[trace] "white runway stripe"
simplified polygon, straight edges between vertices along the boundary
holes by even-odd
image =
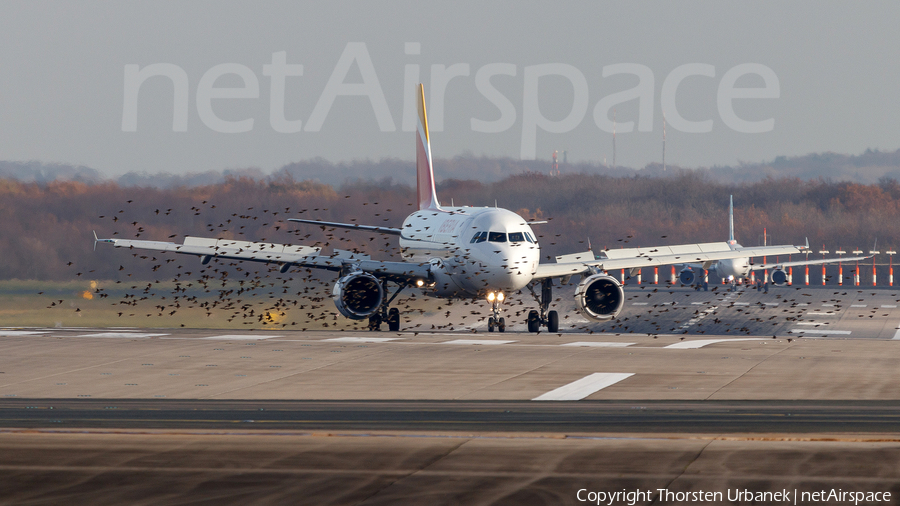
[[[570,343],[563,344],[560,346],[587,347],[625,347],[634,345],[635,343],[608,342],[607,342],[574,342]]]
[[[556,401],[581,400],[602,389],[608,387],[634,375],[634,373],[594,373],[578,380],[550,391],[531,400],[536,401]]]
[[[663,348],[672,349],[697,349],[709,345],[724,342],[740,341],[759,340],[763,340],[763,338],[731,338],[729,339],[710,339],[685,341],[666,346]]]
[[[450,344],[473,345],[500,345],[514,343],[517,341],[509,340],[487,340],[465,339],[458,339],[451,341],[444,342],[441,344]]]
[[[0,330],[0,336],[6,337],[23,336],[42,335],[48,332],[42,331],[32,331],[10,330]]]
[[[167,336],[170,334],[164,333],[146,333],[124,332],[99,332],[101,333],[86,334],[75,336],[78,337],[105,338],[145,338],[163,336]]]
[[[267,339],[283,337],[282,335],[268,335],[255,334],[251,335],[222,335],[206,337],[201,339],[214,340],[263,340]]]
[[[331,342],[354,343],[380,343],[394,341],[402,338],[367,337],[366,337],[343,337],[339,338],[334,338],[326,339],[323,341]]]

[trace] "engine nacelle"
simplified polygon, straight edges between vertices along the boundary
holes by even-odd
[[[770,277],[769,276],[770,283],[776,286],[783,286],[787,284],[788,279],[787,274],[784,270],[780,269],[776,269],[771,272]]]
[[[586,278],[579,283],[575,292],[576,303],[579,311],[583,316],[595,321],[606,321],[617,317],[624,304],[624,292],[617,279],[605,274],[597,274]]]
[[[345,317],[356,320],[362,320],[376,313],[381,307],[384,297],[384,291],[380,282],[374,275],[359,271],[342,277],[335,283],[332,295],[333,300],[339,312]]]
[[[693,270],[688,267],[679,272],[679,280],[683,286],[684,285],[689,286],[694,284],[696,280],[696,276]]]

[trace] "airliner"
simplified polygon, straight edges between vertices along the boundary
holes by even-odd
[[[789,281],[789,276],[784,270],[789,267],[827,264],[859,261],[872,258],[872,254],[868,256],[823,259],[754,264],[749,257],[733,258],[719,260],[708,266],[701,265],[694,263],[685,264],[679,275],[680,282],[684,285],[693,285],[698,282],[695,272],[702,269],[715,270],[718,276],[734,283],[750,277],[750,272],[773,270],[765,281],[777,286],[785,286]],[[735,240],[734,231],[733,196],[729,196],[729,237],[727,244],[732,250],[739,250],[743,247]],[[809,254],[808,243],[803,252]]]
[[[262,262],[278,265],[282,274],[295,267],[324,269],[338,273],[332,292],[332,299],[340,315],[355,320],[368,320],[370,330],[379,330],[384,322],[390,331],[400,331],[400,311],[391,305],[400,292],[408,288],[418,288],[426,295],[445,299],[486,300],[491,305],[486,330],[504,332],[507,324],[500,309],[509,294],[527,289],[535,299],[536,307],[529,311],[526,321],[528,332],[559,332],[559,312],[550,309],[555,283],[566,284],[577,275],[578,281],[573,294],[578,312],[589,320],[601,322],[616,318],[623,308],[625,298],[622,283],[607,272],[626,268],[635,274],[642,267],[694,263],[709,267],[712,263],[731,260],[736,267],[750,257],[798,254],[803,252],[804,246],[772,246],[747,248],[723,242],[609,250],[597,257],[592,251],[557,256],[555,262],[540,263],[540,244],[530,222],[514,212],[496,207],[445,206],[440,204],[435,191],[431,146],[422,84],[418,88],[418,117],[416,139],[417,210],[408,216],[399,228],[295,219],[291,222],[398,236],[402,259],[395,261],[378,261],[366,256],[336,249],[326,256],[319,247],[194,237],[185,237],[183,244],[158,241],[118,239],[100,239],[94,234],[95,243],[108,243],[118,248],[145,249],[199,256],[202,264],[224,259]]]

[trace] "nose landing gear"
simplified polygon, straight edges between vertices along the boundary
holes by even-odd
[[[488,294],[488,301],[491,302],[491,315],[488,319],[488,332],[494,332],[495,328],[499,332],[505,332],[506,326],[505,318],[500,316],[500,303],[504,300],[504,296],[501,292],[495,293],[492,292]]]

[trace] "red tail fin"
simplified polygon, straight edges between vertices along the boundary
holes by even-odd
[[[417,196],[419,209],[428,209],[441,210],[435,191],[430,142],[424,96],[424,86],[419,83],[418,96],[418,118],[416,148],[417,182]]]

